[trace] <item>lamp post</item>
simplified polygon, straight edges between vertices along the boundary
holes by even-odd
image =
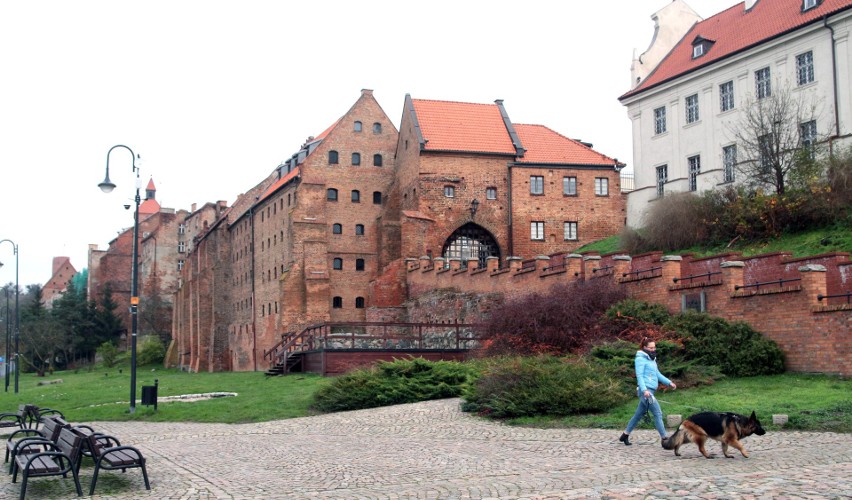
[[[7,242],[12,244],[16,262],[15,275],[15,305],[16,309],[15,326],[14,334],[15,338],[15,352],[14,356],[15,366],[15,374],[14,391],[17,395],[19,388],[19,339],[20,335],[19,331],[20,323],[19,298],[19,285],[18,281],[19,257],[19,247],[12,240],[6,239],[2,239],[0,243]],[[8,392],[8,354],[7,354],[6,387]],[[7,342],[7,353],[8,353],[8,340]],[[1,268],[3,263],[0,263]]]
[[[4,367],[4,378],[5,392],[8,392],[9,386],[9,376],[10,372],[9,367],[10,359],[9,361],[10,354],[11,332],[11,325],[9,299],[9,291],[7,286],[4,290],[5,291],[6,305],[6,315],[5,319],[6,327],[5,348]]]
[[[139,222],[140,191],[141,183],[139,175],[139,169],[136,164],[136,160],[140,158],[128,147],[124,145],[116,145],[109,149],[107,156],[105,179],[98,185],[104,193],[109,193],[117,186],[109,179],[109,165],[110,153],[117,148],[124,148],[130,152],[132,159],[132,169],[136,174],[136,188],[132,256],[132,273],[130,305],[131,323],[131,365],[130,402],[129,413],[135,413],[136,407],[136,367],[138,308],[139,303],[138,290],[138,256]]]

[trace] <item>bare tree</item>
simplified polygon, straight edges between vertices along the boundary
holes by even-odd
[[[819,175],[820,165],[816,160],[819,147],[827,138],[827,134],[818,132],[817,127],[822,109],[821,100],[804,93],[794,93],[787,84],[771,90],[771,94],[758,99],[750,98],[745,104],[738,120],[729,124],[728,132],[736,140],[737,152],[736,169],[746,185],[753,188],[772,186],[777,194],[783,194],[792,185],[804,184]]]

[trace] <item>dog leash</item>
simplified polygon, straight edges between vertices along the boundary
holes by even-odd
[[[670,402],[657,398],[657,401],[671,405],[680,406],[700,411],[706,411],[706,409],[704,408],[699,408],[683,404]]]

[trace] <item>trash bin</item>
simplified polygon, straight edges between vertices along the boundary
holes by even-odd
[[[155,384],[152,386],[142,386],[142,391],[141,395],[142,399],[142,405],[153,405],[156,411],[157,410],[158,392],[158,379],[155,379]]]

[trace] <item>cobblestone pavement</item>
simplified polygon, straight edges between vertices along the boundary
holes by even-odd
[[[638,430],[632,434],[633,446],[627,447],[617,441],[620,431],[605,430],[517,428],[482,420],[459,411],[459,400],[453,399],[255,424],[191,424],[119,422],[94,424],[98,429],[121,437],[123,443],[137,446],[147,458],[152,491],[145,491],[140,470],[101,473],[98,483],[99,498],[362,498],[400,499],[477,498],[634,498],[657,497],[720,499],[725,498],[852,498],[852,434],[772,432],[743,441],[752,458],[725,459],[716,441],[707,447],[722,458],[705,460],[694,445],[684,446],[681,458],[661,449],[655,430]],[[28,498],[73,497],[73,483],[69,480],[33,479],[28,490]],[[0,489],[0,498],[16,498],[21,488],[7,479]],[[85,465],[80,476],[86,493],[93,467]]]

